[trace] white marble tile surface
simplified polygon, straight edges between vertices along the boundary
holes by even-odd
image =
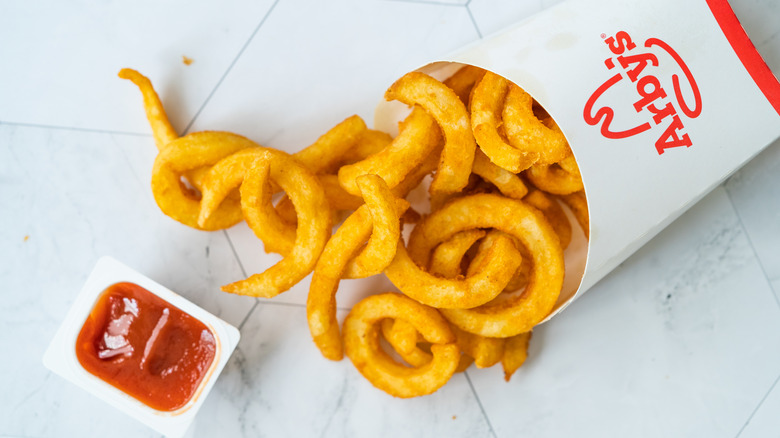
[[[725,186],[747,232],[768,278],[774,282],[780,281],[780,207],[780,149],[780,141],[773,144],[729,179]],[[780,290],[775,288],[778,298],[780,303]]]
[[[314,142],[322,133],[347,117],[356,113],[372,125],[374,108],[383,98],[383,93],[395,79],[441,55],[476,39],[477,33],[466,9],[423,2],[344,0],[319,1],[313,0],[287,1],[281,0],[231,69],[193,125],[193,130],[221,129],[239,132],[259,142],[289,151],[296,151]]]
[[[222,293],[218,287],[273,263],[244,224],[225,232],[205,233],[191,230],[160,214],[148,187],[155,151],[136,88],[115,78],[119,67],[132,66],[151,76],[178,130],[227,129],[277,148],[297,151],[347,115],[359,114],[371,124],[373,110],[388,85],[406,71],[554,4],[559,0],[333,0],[196,1],[74,2],[5,0],[0,7],[0,119],[0,313],[0,349],[10,358],[0,362],[0,436],[49,437],[74,436],[154,436],[153,432],[50,373],[40,364],[43,352],[97,257],[111,255],[241,328],[243,339],[187,436],[372,436],[565,437],[574,436],[755,437],[780,436],[780,227],[780,142],[776,142],[549,324],[536,329],[528,363],[506,384],[500,369],[470,369],[432,396],[398,401],[373,388],[349,363],[323,360],[312,343],[305,320],[306,281],[269,303]],[[776,75],[780,69],[780,2],[772,0],[732,0],[744,26]],[[361,296],[391,287],[385,278],[370,285],[344,281],[338,297],[341,317]],[[189,67],[182,63],[182,54],[195,60]]]
[[[777,425],[777,417],[780,410],[780,385],[777,384],[780,380],[780,374],[774,384],[754,413],[738,436],[741,438],[749,438],[780,437],[780,430]]]
[[[142,133],[149,132],[142,112],[133,107],[116,104],[138,98],[136,89],[130,84],[117,81],[115,76],[122,67],[136,68],[155,78],[171,115],[174,126],[183,131],[272,5],[272,0],[231,0],[218,2],[177,0],[169,1],[142,0],[130,2],[105,2],[89,0],[67,1],[24,1],[8,0],[0,3],[0,57],[2,68],[0,120],[6,122]],[[194,62],[188,66],[183,63],[182,55],[191,58]]]
[[[468,8],[472,15],[478,29],[482,36],[486,36],[499,31],[540,11],[560,2],[562,0],[545,0],[525,1],[503,0],[471,0],[468,4]],[[496,13],[497,8],[502,13]]]

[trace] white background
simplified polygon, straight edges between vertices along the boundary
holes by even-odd
[[[120,67],[135,67],[153,80],[179,132],[224,128],[269,146],[295,151],[307,145],[333,125],[355,112],[371,122],[373,109],[387,87],[404,72],[556,3],[506,0],[434,1],[353,0],[197,1],[73,2],[5,0],[0,1],[0,346],[0,436],[154,436],[153,432],[47,371],[40,362],[43,352],[97,258],[111,255],[241,328],[242,341],[188,434],[192,436],[432,436],[566,437],[575,436],[755,437],[780,436],[780,184],[780,143],[775,143],[648,244],[554,320],[535,331],[527,364],[506,384],[500,369],[469,369],[432,396],[398,401],[373,388],[348,362],[325,361],[311,342],[305,319],[305,285],[268,302],[221,293],[218,287],[264,268],[261,245],[242,224],[226,232],[202,233],[182,226],[159,213],[148,186],[155,150],[136,87],[115,77]],[[749,34],[777,76],[780,71],[780,4],[773,0],[733,0],[733,5]],[[339,296],[342,317],[355,297]],[[184,66],[182,54],[195,60]]]

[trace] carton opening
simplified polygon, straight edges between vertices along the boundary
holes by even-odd
[[[564,251],[565,276],[563,286],[554,307],[544,321],[548,320],[563,309],[577,293],[582,283],[589,252],[587,200],[585,185],[586,175],[574,176],[579,173],[573,148],[569,149],[564,133],[567,127],[556,125],[556,117],[523,90],[532,112],[522,116],[535,118],[541,130],[556,131],[566,144],[567,153],[563,163],[535,164],[532,169],[513,172],[531,192],[540,191],[544,192],[523,200],[530,203],[532,198],[548,198],[563,211],[567,223],[558,226],[570,228],[570,236],[564,237],[568,242]],[[482,79],[483,72],[488,70],[481,67],[455,62],[434,62],[417,70],[449,85],[458,95],[471,112],[470,99],[476,84]],[[376,107],[374,128],[398,136],[398,123],[406,118],[412,110],[406,105],[397,101],[383,101]],[[501,139],[513,147],[506,131],[510,127],[504,123],[502,115],[498,114],[496,126]],[[422,202],[427,197],[420,195],[409,198],[421,201],[411,206],[417,211],[424,214],[429,213],[431,207]],[[465,189],[477,192],[481,190],[498,192],[504,190],[489,182],[485,185]],[[565,187],[566,179],[577,179],[581,188],[572,193],[563,193],[572,190]],[[547,187],[545,180],[556,180],[563,182],[557,190],[555,181]],[[428,190],[430,179],[416,190],[423,192]],[[513,293],[504,292],[496,300],[504,300]],[[504,89],[503,106],[507,105],[508,93]],[[522,88],[522,84],[515,84],[503,78],[511,85]],[[522,294],[523,287],[513,294]],[[482,146],[477,138],[478,150]],[[523,133],[511,132],[516,136]]]

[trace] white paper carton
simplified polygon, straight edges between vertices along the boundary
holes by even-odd
[[[780,84],[756,51],[725,0],[660,0],[649,2],[614,0],[578,0],[563,3],[419,70],[444,78],[458,67],[450,63],[471,64],[490,70],[520,85],[546,109],[565,133],[581,170],[590,208],[590,242],[575,241],[566,252],[566,283],[552,317],[579,296],[731,174],[780,135]],[[388,107],[379,106],[376,127],[387,127]]]

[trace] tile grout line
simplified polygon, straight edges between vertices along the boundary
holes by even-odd
[[[242,330],[244,326],[245,325],[256,308],[258,307],[259,303],[259,299],[255,297],[255,302],[242,320],[238,326],[239,333]]]
[[[480,40],[481,39],[483,38],[482,32],[481,32],[473,14],[469,6],[471,2],[471,0],[470,0],[465,4],[465,8],[476,31]]]
[[[255,28],[252,33],[234,58],[215,86],[209,94],[184,130],[182,135],[188,133],[192,126],[211,99],[224,80],[230,72],[238,60],[242,55],[255,36],[266,21],[279,2],[279,0],[275,0],[274,2],[265,14],[259,24]]]
[[[739,438],[742,433],[771,393],[774,389],[780,379],[780,375],[778,375],[774,382],[766,393],[753,411],[747,419],[734,438]]]
[[[145,186],[142,180],[136,172],[136,170],[124,148],[121,147],[113,136],[111,134],[110,139],[112,145],[119,150],[120,154],[124,157],[127,164],[128,168],[136,181],[139,185],[139,188],[143,188]]]
[[[202,104],[184,130],[182,135],[187,134],[198,117],[234,66],[265,22],[280,0],[275,0],[239,51],[219,80]],[[244,278],[247,277],[246,271],[240,258],[226,230],[222,231],[227,240]],[[255,301],[239,325],[238,329],[241,330],[259,304],[259,299],[255,297]]]
[[[758,254],[751,237],[745,225],[741,215],[734,203],[729,191],[724,182],[723,186],[730,204],[738,219],[740,225],[751,247],[751,249],[755,257],[758,261],[759,266],[773,296],[779,309],[780,307],[780,299],[778,296],[778,291],[775,291],[772,282],[767,273],[762,259]]]
[[[497,435],[488,416],[475,388],[471,380],[467,369],[463,373],[474,395],[479,407],[481,412],[487,423],[490,431],[493,437],[497,437]]]
[[[730,204],[738,219],[740,226],[744,232],[755,258],[757,259],[759,266],[779,309],[780,307],[780,300],[766,272],[763,261],[759,256],[756,250],[751,237],[743,221],[742,216],[734,203],[730,192],[724,182],[723,186]],[[743,432],[754,416],[774,389],[780,379],[780,374],[778,376],[740,429],[734,438],[738,438]]]
[[[232,240],[226,230],[223,229],[222,231],[227,240],[232,252],[238,263],[243,276],[247,278],[247,274],[242,262],[241,261],[233,244]]]
[[[118,131],[98,129],[50,125],[30,123],[0,121],[0,126],[13,126],[44,129],[73,131],[93,133],[117,135],[137,136],[144,137],[151,137],[153,134],[124,131]]]
[[[225,237],[238,264],[244,278],[248,277],[247,276],[246,271],[243,264],[238,256],[237,252],[229,235],[226,230],[222,230],[223,234]],[[239,331],[241,330],[259,303],[259,299],[255,297],[255,302],[247,313],[242,320],[238,327]]]

